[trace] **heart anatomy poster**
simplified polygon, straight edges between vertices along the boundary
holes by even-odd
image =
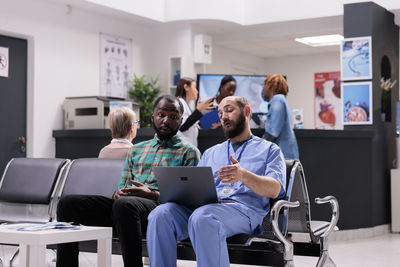
[[[328,72],[314,73],[314,113],[315,129],[343,129],[343,126],[341,116],[341,107],[342,103],[341,100],[340,71],[334,72]]]

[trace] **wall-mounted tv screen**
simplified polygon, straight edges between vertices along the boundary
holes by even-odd
[[[268,103],[262,99],[262,90],[264,82],[266,75],[231,75],[236,79],[237,83],[237,88],[234,95],[242,96],[249,100],[251,106],[252,112],[251,128],[264,128],[265,116],[268,110]],[[226,75],[222,74],[198,74],[197,79],[198,91],[199,89],[199,95],[203,101],[211,97],[215,97],[218,91],[222,78]]]

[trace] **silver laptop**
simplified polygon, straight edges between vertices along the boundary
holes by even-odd
[[[159,166],[152,169],[157,180],[160,193],[159,201],[162,203],[169,202],[173,202],[188,206],[194,206],[196,207],[211,203],[217,203],[218,200],[211,167],[200,167],[178,166]]]

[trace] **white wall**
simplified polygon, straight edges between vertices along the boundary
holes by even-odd
[[[286,75],[289,87],[288,102],[291,109],[297,109],[302,108],[304,111],[304,124],[305,128],[314,129],[314,73],[319,72],[340,71],[340,57],[339,53],[316,54],[312,55],[271,58],[266,60],[266,73],[277,73]]]
[[[192,38],[192,34],[190,24],[182,22],[178,23],[173,22],[160,25],[151,29],[152,38],[151,43],[146,47],[151,49],[151,55],[146,59],[148,62],[148,74],[154,77],[159,75],[161,88],[163,94],[168,93],[169,82],[168,78],[169,78],[170,57],[192,57],[192,50],[191,46]],[[183,73],[193,73],[193,67],[188,71],[182,69]],[[192,74],[188,76],[194,76]]]
[[[105,17],[84,12],[73,8],[71,14],[67,14],[67,9],[65,5],[47,2],[24,0],[14,0],[2,5],[2,14],[0,18],[0,32],[13,36],[27,36],[30,54],[28,61],[29,71],[33,74],[33,78],[27,81],[34,84],[28,84],[28,134],[27,155],[35,157],[55,157],[55,145],[52,136],[52,129],[62,129],[62,104],[65,97],[74,96],[98,95],[99,89],[99,33],[104,32],[131,38],[133,42],[133,71],[140,74],[146,72],[146,58],[150,53],[146,50],[151,39],[151,35],[147,32],[145,27],[133,25],[127,22],[112,20]]]
[[[266,74],[265,64],[265,60],[264,58],[251,55],[216,45],[212,44],[212,64],[205,64],[202,68],[198,68],[198,73],[219,74]]]

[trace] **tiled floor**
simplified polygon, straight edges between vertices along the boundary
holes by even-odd
[[[396,267],[400,266],[400,234],[387,234],[382,236],[371,238],[346,241],[335,241],[330,243],[330,253],[335,262],[338,267],[374,267],[378,266],[387,267]],[[92,253],[81,253],[80,256],[81,267],[96,267],[96,255]],[[299,257],[295,256],[294,262],[296,267],[315,266],[317,258],[307,257]],[[16,247],[4,246],[0,246],[0,257],[4,260],[9,258]],[[123,265],[121,257],[117,255],[113,255],[112,262],[112,267],[122,267]],[[46,267],[52,267],[56,265],[52,260],[55,254],[51,251],[47,250],[47,254],[48,262]],[[185,261],[178,261],[178,267],[194,267],[196,266],[195,262]],[[14,265],[14,266],[18,266],[18,256]],[[244,265],[236,265],[232,264],[231,266],[239,267]],[[3,265],[8,267],[8,264]]]

